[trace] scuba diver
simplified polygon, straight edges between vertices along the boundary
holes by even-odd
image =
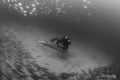
[[[57,38],[53,38],[51,41],[52,42],[56,41],[57,46],[63,50],[67,50],[68,49],[70,44],[71,44],[71,39],[66,36],[65,36],[61,39]]]

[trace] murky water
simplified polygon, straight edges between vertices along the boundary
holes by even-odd
[[[49,0],[51,1],[43,0],[18,0],[20,1],[14,0],[0,0],[3,3],[0,3],[1,8],[0,9],[0,24],[3,26],[11,27],[16,33],[17,37],[21,40],[24,46],[31,52],[33,57],[35,57],[38,64],[49,69],[52,72],[60,73],[63,72],[75,72],[80,71],[80,69],[92,68],[100,66],[105,66],[109,64],[112,60],[118,56],[119,58],[119,52],[120,52],[119,48],[120,44],[119,31],[120,22],[119,11],[120,6],[119,5],[119,1],[107,0],[102,1],[104,0],[99,1],[95,0],[64,0]],[[40,44],[36,43],[37,38],[39,37],[39,39],[49,42],[52,38],[56,37],[60,38],[66,35],[71,38],[72,42],[72,43],[69,49],[69,54],[73,56],[72,57],[64,55],[57,51],[43,46]],[[42,49],[45,48],[46,50]]]

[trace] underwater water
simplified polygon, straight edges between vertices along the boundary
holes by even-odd
[[[58,75],[64,72],[68,73],[75,72],[81,73],[81,69],[85,70],[101,67],[107,66],[111,64],[114,60],[119,59],[120,55],[119,56],[120,48],[119,50],[120,44],[120,27],[119,29],[120,23],[120,13],[119,9],[120,7],[119,5],[120,1],[118,0],[0,0],[0,26],[9,28],[14,31],[14,33],[18,39],[22,42],[22,44],[26,50],[27,50],[32,54],[30,54],[33,58],[36,64],[49,70],[49,72],[53,72]],[[69,53],[66,54],[48,47],[36,42],[38,38],[41,40],[50,42],[51,39],[56,37],[61,38],[66,35],[71,38],[72,42],[68,50]]]

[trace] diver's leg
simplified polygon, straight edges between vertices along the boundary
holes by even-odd
[[[60,40],[58,38],[54,38],[50,40],[52,41],[50,42],[53,42],[57,40],[58,41]]]

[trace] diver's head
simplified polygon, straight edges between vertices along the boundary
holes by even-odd
[[[65,36],[63,37],[68,45],[72,44],[71,43],[71,39],[69,37]]]

